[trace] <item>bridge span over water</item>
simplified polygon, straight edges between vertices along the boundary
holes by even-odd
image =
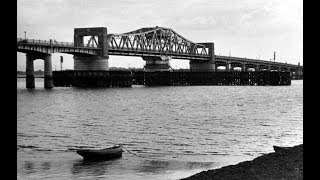
[[[17,38],[17,52],[26,53],[26,74],[27,88],[34,88],[33,61],[36,59],[43,59],[45,68],[45,88],[53,88],[52,73],[52,66],[51,53],[65,53],[74,55],[74,70],[109,70],[109,65],[108,61],[109,55],[128,56],[138,56],[145,60],[146,64],[144,68],[146,72],[163,71],[170,71],[169,61],[172,59],[184,59],[189,61],[191,71],[217,71],[217,67],[221,66],[225,66],[227,71],[233,71],[235,67],[240,67],[242,71],[246,71],[250,68],[256,71],[289,71],[293,74],[299,75],[303,75],[303,66],[298,65],[262,60],[243,58],[237,57],[214,55],[214,42],[207,42],[195,43],[169,28],[161,27],[148,27],[125,33],[119,34],[108,34],[106,27],[78,28],[74,29],[74,42],[59,42],[55,40],[41,40]],[[88,42],[83,41],[85,37],[88,38]]]

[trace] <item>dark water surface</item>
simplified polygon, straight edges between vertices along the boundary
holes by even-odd
[[[43,89],[43,78],[36,78],[36,89],[28,91],[25,87],[25,78],[17,78],[17,179],[82,179],[177,179],[189,176],[200,171],[237,163],[246,160],[250,160],[262,154],[272,152],[272,145],[291,146],[303,143],[303,80],[293,80],[291,86],[188,86],[154,87],[134,86],[130,88],[91,88],[57,87],[50,90]],[[116,160],[91,163],[83,162],[82,157],[75,153],[75,149],[82,147],[101,148],[111,146],[118,143],[123,144],[125,148],[131,152],[125,151],[122,158]]]

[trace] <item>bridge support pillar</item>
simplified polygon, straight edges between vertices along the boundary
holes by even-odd
[[[230,68],[229,71],[235,71],[234,68],[236,67],[232,64],[230,64]]]
[[[297,68],[295,73],[298,79],[303,79],[303,68],[301,68],[300,63],[299,61],[298,66],[298,68]]]
[[[52,61],[51,54],[47,54],[44,58],[44,88],[53,88],[53,84],[52,69]]]
[[[290,77],[293,79],[295,79],[295,72],[290,70]]]
[[[241,67],[242,68],[242,72],[246,72],[247,70],[246,65],[243,64]]]
[[[75,56],[75,54],[73,58],[74,60],[74,70],[109,70],[109,64],[108,57],[89,57]]]
[[[34,65],[33,61],[36,59],[43,59],[44,61],[44,88],[53,88],[52,66],[52,63],[51,54],[37,53],[27,53],[26,56],[26,88],[35,88],[34,66]]]
[[[26,88],[35,88],[34,70],[33,60],[34,60],[32,56],[30,54],[26,54]]]
[[[169,71],[170,66],[169,63],[170,59],[171,61],[171,57],[169,56],[151,57],[153,56],[143,56],[142,59],[146,61],[145,70],[147,72],[164,71]]]
[[[301,68],[299,67],[298,67],[295,72],[295,76],[299,79],[303,79],[301,77],[303,76],[303,72]]]
[[[256,72],[260,71],[259,66],[260,65],[256,65],[254,68]]]
[[[267,71],[271,71],[271,66],[267,66]]]
[[[226,63],[226,67],[225,65],[226,68],[225,71],[230,71],[230,63]]]

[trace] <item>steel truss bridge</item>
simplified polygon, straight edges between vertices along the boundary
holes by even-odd
[[[127,33],[119,34],[111,34],[108,36],[109,54],[112,55],[118,55],[141,56],[158,56],[162,55],[169,56],[175,59],[184,59],[203,60],[207,60],[210,56],[207,50],[204,45],[190,41],[170,28],[158,27],[153,28],[143,28],[133,31]]]
[[[285,68],[283,69],[302,68],[302,66],[291,64],[261,60],[227,56],[222,56],[214,55],[214,48],[213,43],[196,43],[189,40],[170,28],[161,27],[155,26],[157,27],[148,27],[125,33],[119,34],[107,34],[106,27],[104,32],[100,30],[103,28],[79,28],[75,29],[75,33],[74,42],[60,42],[53,40],[39,40],[33,39],[17,38],[17,51],[24,53],[35,53],[42,54],[63,53],[72,54],[77,56],[90,57],[98,56],[103,57],[107,57],[110,55],[130,56],[151,57],[161,57],[159,56],[169,57],[175,59],[183,59],[192,60],[195,62],[211,62],[217,65],[233,64],[236,66],[241,66],[241,64],[246,64],[250,66],[276,66],[278,69]],[[89,36],[90,38],[87,43],[77,39],[77,30],[81,30],[80,37]]]

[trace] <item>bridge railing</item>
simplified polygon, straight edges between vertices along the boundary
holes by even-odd
[[[70,42],[63,42],[61,41],[59,42],[55,40],[49,39],[51,40],[45,40],[33,39],[17,38],[17,43],[24,44],[33,44],[40,45],[55,46],[72,47],[74,47],[74,43]]]
[[[53,39],[53,43],[52,41],[53,45],[60,46],[74,46],[74,43],[70,42],[58,42],[54,40]]]
[[[263,64],[279,66],[295,66],[293,67],[298,66],[294,64],[290,64],[286,62],[275,62],[272,60],[273,61],[268,60],[256,59],[245,58],[232,56],[226,56],[216,55],[215,54],[216,60],[220,60],[225,61],[225,60],[232,61],[241,61],[249,63],[249,62],[255,64]]]

